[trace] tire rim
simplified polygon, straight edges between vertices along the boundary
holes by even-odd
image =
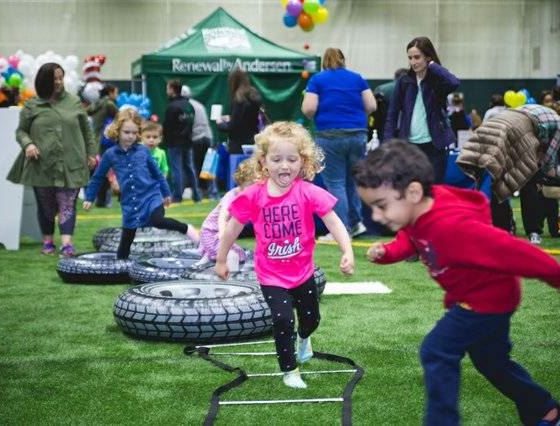
[[[255,288],[241,283],[231,283],[195,282],[181,281],[175,282],[171,281],[169,282],[148,284],[141,286],[142,291],[154,297],[179,299],[196,300],[206,300],[210,299],[231,298],[238,296],[247,295],[255,292]]]

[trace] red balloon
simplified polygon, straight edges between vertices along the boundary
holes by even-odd
[[[303,47],[304,47],[305,50],[308,50],[310,46],[309,45],[308,43],[305,43]]]
[[[155,114],[153,114],[150,116],[150,120],[154,122],[158,122],[159,121],[159,117]]]

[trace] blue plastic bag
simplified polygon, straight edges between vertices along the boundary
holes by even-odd
[[[216,175],[218,166],[218,156],[217,151],[213,148],[208,148],[206,152],[200,174],[200,179],[211,180],[216,179]]]

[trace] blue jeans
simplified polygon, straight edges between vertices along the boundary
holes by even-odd
[[[509,337],[511,313],[503,314],[479,314],[456,305],[443,316],[425,338],[420,349],[421,362],[423,367],[427,401],[424,424],[431,426],[450,425],[459,425],[458,403],[460,376],[460,363],[465,354],[469,355],[475,368],[498,390],[515,403],[521,421],[526,425],[534,425],[551,409],[555,407],[555,402],[549,392],[535,383],[524,368],[510,359],[511,343]]]
[[[172,177],[172,195],[173,201],[178,202],[182,200],[182,195],[188,181],[190,183],[192,191],[192,199],[196,202],[201,200],[198,178],[195,171],[193,152],[192,147],[181,146],[167,147],[168,158],[170,165]]]
[[[356,162],[365,156],[367,137],[366,131],[347,132],[337,131],[319,132],[316,137],[316,143],[323,149],[325,156],[325,169],[320,173],[324,186],[338,200],[334,208],[335,213],[339,216],[346,228],[350,231],[352,227],[362,221],[361,203],[352,174],[352,168]]]

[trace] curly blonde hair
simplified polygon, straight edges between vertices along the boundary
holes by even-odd
[[[324,155],[322,151],[315,143],[308,131],[300,124],[293,122],[279,121],[267,126],[263,131],[255,136],[255,150],[251,159],[253,163],[255,175],[256,179],[263,179],[269,176],[268,171],[263,167],[263,163],[266,156],[273,141],[280,138],[291,141],[295,144],[302,159],[302,167],[300,173],[301,178],[311,181],[324,167]]]
[[[243,187],[255,182],[255,168],[253,162],[250,158],[241,162],[238,166],[233,176],[235,181],[239,187]]]
[[[120,131],[124,122],[127,121],[131,121],[135,123],[138,127],[138,137],[141,133],[142,118],[134,109],[130,108],[126,108],[118,112],[112,123],[108,127],[105,131],[105,136],[118,142]]]

